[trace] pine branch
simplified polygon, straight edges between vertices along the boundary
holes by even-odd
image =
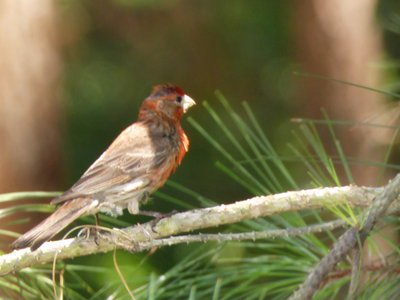
[[[398,174],[384,189],[374,200],[368,210],[367,217],[363,227],[360,230],[356,228],[352,228],[346,231],[335,243],[332,247],[331,250],[310,273],[305,281],[296,292],[292,295],[291,300],[300,300],[311,299],[312,297],[319,288],[321,284],[326,277],[340,261],[342,261],[349,252],[350,251],[358,246],[359,241],[361,246],[376,223],[379,217],[381,217],[389,207],[398,197],[400,193],[400,174]]]
[[[350,186],[331,188],[322,188],[289,192],[273,195],[257,197],[227,205],[222,205],[214,207],[194,210],[175,214],[161,220],[155,224],[151,222],[121,229],[113,229],[94,237],[84,238],[80,237],[58,241],[48,242],[32,253],[29,249],[24,249],[0,256],[0,275],[4,275],[29,267],[53,261],[56,255],[58,260],[93,254],[107,252],[117,249],[124,249],[134,252],[142,251],[157,246],[164,246],[169,244],[195,242],[210,240],[224,240],[227,236],[218,238],[210,236],[204,239],[205,235],[200,235],[195,239],[191,236],[160,240],[160,239],[196,230],[214,227],[272,215],[290,211],[297,211],[311,209],[321,209],[328,205],[340,205],[346,203],[354,207],[368,207],[374,198],[382,192],[384,188],[374,188]],[[295,230],[305,230],[300,234],[306,234],[310,228],[302,229],[289,229],[279,233],[283,235]],[[259,233],[249,233],[247,237],[243,235],[243,239],[252,239]],[[399,206],[398,202],[396,207],[392,205],[391,210],[398,210]],[[264,234],[264,238],[268,238],[268,233]],[[326,226],[333,226],[328,222]],[[234,239],[232,234],[229,238]]]

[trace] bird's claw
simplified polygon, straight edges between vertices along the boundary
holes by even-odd
[[[154,219],[150,221],[152,231],[154,232],[158,232],[155,230],[155,226],[159,223],[158,222],[163,219],[171,216],[179,212],[175,210],[174,210],[168,213],[163,213],[151,211],[140,211],[139,214],[141,215],[150,216],[154,218]]]
[[[85,227],[81,230],[79,232],[77,235],[78,238],[82,238],[88,240],[91,238],[89,237],[93,237],[93,240],[97,246],[99,246],[100,240],[100,229],[96,227],[88,226],[89,227]]]

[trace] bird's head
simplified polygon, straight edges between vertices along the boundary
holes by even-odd
[[[149,112],[155,113],[161,117],[170,119],[174,121],[180,121],[184,113],[192,106],[196,104],[195,101],[184,92],[183,89],[177,86],[169,84],[162,84],[154,86],[152,91],[150,95],[145,99],[141,107],[139,114],[139,120],[144,119],[149,115]]]

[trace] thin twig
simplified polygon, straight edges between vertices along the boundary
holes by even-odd
[[[348,224],[342,220],[336,220],[325,223],[313,225],[305,227],[299,228],[279,229],[256,232],[230,233],[208,234],[204,234],[200,233],[195,235],[187,235],[175,236],[167,238],[154,240],[147,242],[142,242],[138,245],[133,239],[126,240],[122,243],[117,246],[129,251],[134,251],[134,252],[147,250],[153,247],[171,246],[177,244],[203,242],[203,243],[213,241],[221,242],[232,241],[238,241],[267,239],[271,239],[288,237],[301,236],[313,233],[317,233],[342,227]]]
[[[360,271],[360,272],[365,273],[363,274],[370,272],[368,273],[378,274],[379,271],[382,274],[387,274],[387,276],[393,275],[397,277],[400,273],[400,268],[395,268],[394,266],[390,266],[383,264],[377,265],[371,264],[372,265],[361,266]],[[321,286],[325,286],[331,283],[332,281],[336,281],[348,276],[352,276],[352,269],[343,269],[335,271],[334,271],[329,274],[321,284]],[[382,278],[384,278],[383,275]]]

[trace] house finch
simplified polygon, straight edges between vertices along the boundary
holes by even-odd
[[[184,112],[195,104],[194,100],[187,96],[181,88],[168,84],[156,85],[149,96],[145,99],[140,108],[137,122],[131,125],[120,134],[103,154],[99,157],[70,189],[60,196],[52,200],[53,204],[62,204],[54,213],[35,227],[17,239],[12,245],[14,249],[30,246],[32,251],[36,249],[76,219],[84,215],[102,212],[115,216],[121,215],[126,207],[131,214],[139,214],[139,204],[147,199],[151,193],[162,186],[170,175],[181,162],[189,147],[189,141],[180,124]]]

